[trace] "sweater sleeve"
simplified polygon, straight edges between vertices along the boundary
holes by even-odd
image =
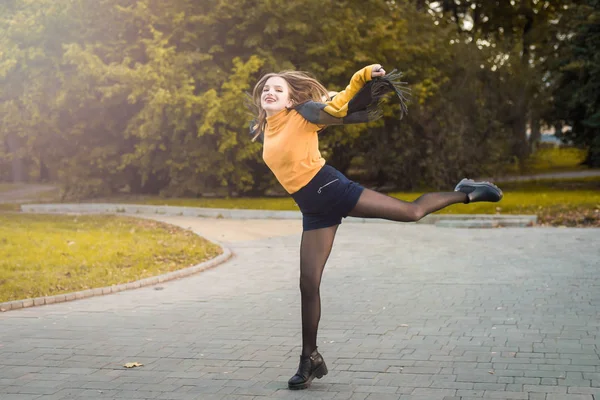
[[[372,79],[372,70],[375,65],[370,65],[355,73],[346,89],[339,93],[326,103],[308,101],[295,107],[296,111],[308,121],[318,125],[317,129],[330,125],[365,123],[381,118],[382,114],[380,107],[380,100],[388,93],[395,93],[399,100],[400,106],[400,118],[407,113],[407,97],[411,90],[401,81],[402,73],[394,70],[384,76]]]
[[[340,92],[331,100],[327,102],[323,110],[330,115],[334,117],[341,118],[345,117],[348,111],[348,104],[350,101],[365,84],[373,78],[371,76],[373,65],[370,65],[360,70],[355,73],[346,89]]]

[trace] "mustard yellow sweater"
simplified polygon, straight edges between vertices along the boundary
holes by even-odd
[[[287,192],[291,194],[296,192],[310,182],[325,163],[319,150],[317,132],[322,129],[325,125],[318,125],[308,121],[295,110],[285,109],[268,118],[264,135],[263,159]],[[345,116],[348,110],[348,103],[354,96],[371,78],[372,66],[367,66],[354,74],[349,85],[326,104],[324,111],[333,116],[340,117]]]

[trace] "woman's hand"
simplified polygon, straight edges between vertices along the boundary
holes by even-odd
[[[372,66],[371,77],[373,78],[383,76],[386,74],[385,70],[383,68],[380,64],[376,64]]]

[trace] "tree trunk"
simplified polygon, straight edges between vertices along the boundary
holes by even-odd
[[[513,154],[518,157],[520,162],[524,161],[529,154],[530,150],[529,144],[527,138],[527,117],[525,108],[527,107],[526,100],[523,99],[517,103],[516,117],[512,125],[513,129]]]
[[[541,138],[541,128],[540,121],[536,113],[532,111],[532,116],[530,120],[530,128],[531,130],[529,140],[529,148],[530,152],[534,152],[536,150]]]
[[[18,156],[18,152],[20,147],[18,139],[14,136],[9,134],[6,140],[8,151],[12,156],[12,181],[15,183],[19,183],[26,182],[27,176],[24,161]]]
[[[457,29],[459,33],[462,33],[462,21],[458,14],[458,7],[455,1],[453,0],[443,0],[442,5],[442,9],[444,13],[448,12],[452,12]]]
[[[150,173],[147,180],[142,184],[140,190],[141,194],[154,195],[158,195],[162,189],[166,187],[168,183],[168,179],[155,173]]]
[[[327,161],[332,166],[344,174],[347,174],[347,172],[350,167],[353,157],[354,159],[355,152],[351,150],[348,146],[338,146],[334,145],[331,150],[332,150],[330,155]]]
[[[588,150],[588,153],[586,158],[582,164],[586,165],[590,168],[600,168],[600,132],[596,132],[593,140],[592,141]]]
[[[530,83],[527,77],[531,73],[530,60],[530,55],[531,31],[533,27],[534,17],[531,0],[521,0],[520,9],[520,13],[525,19],[525,23],[521,35],[522,52],[521,59],[521,68],[525,78],[522,83],[517,100],[515,104],[515,119],[513,123],[513,131],[514,135],[513,148],[513,154],[517,156],[521,165],[530,152],[530,148],[527,141],[526,129],[527,121],[527,114],[531,105],[530,102]]]
[[[562,141],[563,137],[562,132],[563,126],[562,122],[556,122],[554,125],[554,135],[559,139]]]
[[[46,182],[50,181],[50,172],[47,166],[44,162],[40,157],[39,174],[39,181],[42,182]]]

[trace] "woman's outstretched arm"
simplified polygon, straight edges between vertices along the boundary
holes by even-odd
[[[363,68],[355,73],[346,89],[339,92],[329,92],[330,100],[324,98],[322,103],[310,101],[301,104],[295,107],[296,111],[302,115],[306,120],[315,125],[318,129],[322,129],[329,125],[340,125],[348,123],[361,123],[368,122],[370,118],[366,110],[361,111],[349,117],[349,104],[361,90],[366,89],[365,85],[374,78],[384,76],[386,72],[379,64],[374,64]],[[368,96],[369,100],[372,97]]]
[[[380,64],[374,64],[363,68],[354,74],[349,84],[346,88],[335,95],[331,100],[326,102],[326,107],[322,110],[334,117],[341,118],[346,117],[348,110],[348,104],[353,97],[362,89],[367,82],[376,77],[385,75],[385,70],[383,70]]]

